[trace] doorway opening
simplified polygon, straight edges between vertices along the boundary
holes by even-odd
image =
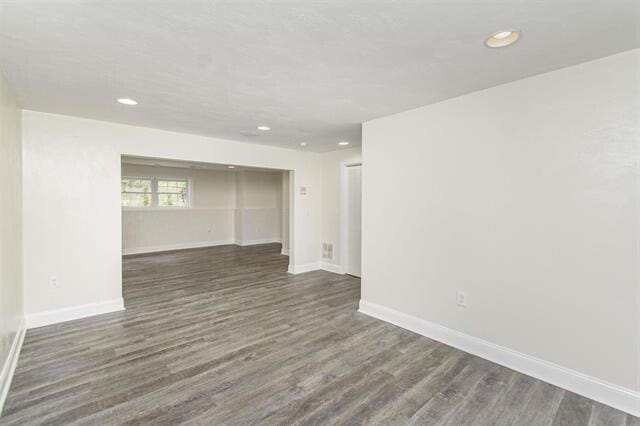
[[[122,252],[124,256],[228,245],[247,246],[280,244],[276,253],[281,256],[290,256],[290,184],[290,171],[225,164],[204,163],[143,157],[121,156],[121,210]]]
[[[345,163],[342,168],[341,175],[342,198],[341,205],[341,248],[341,258],[342,272],[357,277],[361,277],[361,226],[362,204],[362,163]]]

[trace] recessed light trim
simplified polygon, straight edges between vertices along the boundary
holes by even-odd
[[[261,125],[256,127],[258,128],[256,129],[263,131],[268,131],[272,129],[269,126]]]
[[[308,145],[307,142],[301,142],[300,145],[302,147],[306,147]]]
[[[347,141],[341,141],[337,143],[339,144],[338,145],[344,146],[349,145],[349,142]]]
[[[505,31],[500,31],[492,35],[486,39],[485,44],[487,47],[494,48],[506,47],[516,42],[520,37],[520,32],[513,30],[503,30]]]
[[[118,101],[117,102],[121,104],[133,106],[138,104],[138,102],[132,99],[128,98],[120,98],[116,100]]]

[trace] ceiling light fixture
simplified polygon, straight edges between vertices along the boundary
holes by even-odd
[[[339,144],[338,145],[344,146],[349,145],[349,142],[347,141],[341,141],[337,143]]]
[[[118,102],[125,105],[131,105],[131,106],[139,104],[138,103],[138,102],[132,99],[128,98],[121,98],[117,99],[117,103]]]
[[[519,31],[511,30],[497,32],[485,40],[485,46],[493,48],[505,47],[510,45],[514,43],[519,39],[520,35]]]
[[[302,142],[301,141],[300,146],[305,147],[307,146],[307,142]]]
[[[229,165],[228,167],[229,169],[233,169],[236,167],[232,165]]]
[[[257,127],[257,129],[263,131],[268,131],[272,129],[269,126],[261,125]]]

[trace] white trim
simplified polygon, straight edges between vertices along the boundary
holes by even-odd
[[[245,240],[237,240],[236,239],[235,244],[241,246],[246,246],[263,244],[274,243],[281,243],[281,239],[279,238],[263,238],[265,239]]]
[[[185,243],[172,244],[157,246],[151,246],[135,248],[123,249],[122,254],[127,255],[151,253],[169,251],[188,249],[196,248],[211,247],[223,245],[233,245],[246,246],[273,243],[281,243],[281,239],[277,238],[267,238],[265,239],[261,239],[244,241],[238,240],[225,240]],[[286,256],[289,253],[287,249]]]
[[[340,206],[339,213],[340,235],[339,260],[341,269],[339,273],[343,274],[347,273],[346,269],[348,260],[348,243],[347,239],[348,225],[348,194],[347,167],[362,166],[362,162],[342,161],[340,169]]]
[[[320,265],[320,269],[330,272],[338,274],[343,274],[341,265],[336,264],[327,262],[321,262]]]
[[[390,323],[438,341],[546,382],[626,412],[636,416],[640,416],[640,392],[618,386],[570,369],[463,333],[371,302],[360,300],[359,312]]]
[[[26,328],[30,329],[72,320],[124,310],[124,305],[123,298],[119,298],[111,300],[82,305],[30,314],[25,316]]]
[[[224,245],[229,245],[237,243],[233,240],[219,240],[217,241],[211,241],[187,243],[170,244],[158,246],[151,246],[134,248],[122,249],[122,255],[128,255],[159,252],[178,250],[196,248],[208,247]]]
[[[0,417],[4,406],[13,377],[20,353],[26,332],[24,321],[24,318],[20,323],[19,327],[15,335],[10,349],[0,374]]]
[[[320,268],[320,262],[311,262],[313,263],[309,263],[300,265],[292,265],[290,264],[288,269],[288,273],[295,274],[299,274],[312,271],[319,270]]]
[[[284,247],[281,251],[281,254],[287,256],[289,256],[289,249],[284,249]]]
[[[340,203],[339,214],[340,236],[339,259],[341,267],[341,273],[346,274],[347,250],[347,195],[347,189],[346,170],[347,162],[342,161],[340,168]]]

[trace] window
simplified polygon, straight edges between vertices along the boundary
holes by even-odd
[[[188,180],[157,180],[158,206],[165,207],[177,206],[178,207],[186,207],[188,204]]]
[[[190,196],[190,180],[184,179],[148,178],[138,177],[123,177],[121,180],[121,207],[142,208],[158,207],[163,208],[181,208],[190,207],[191,203]]]
[[[121,205],[124,207],[150,207],[152,204],[152,189],[153,179],[134,178],[122,178],[121,183]]]

